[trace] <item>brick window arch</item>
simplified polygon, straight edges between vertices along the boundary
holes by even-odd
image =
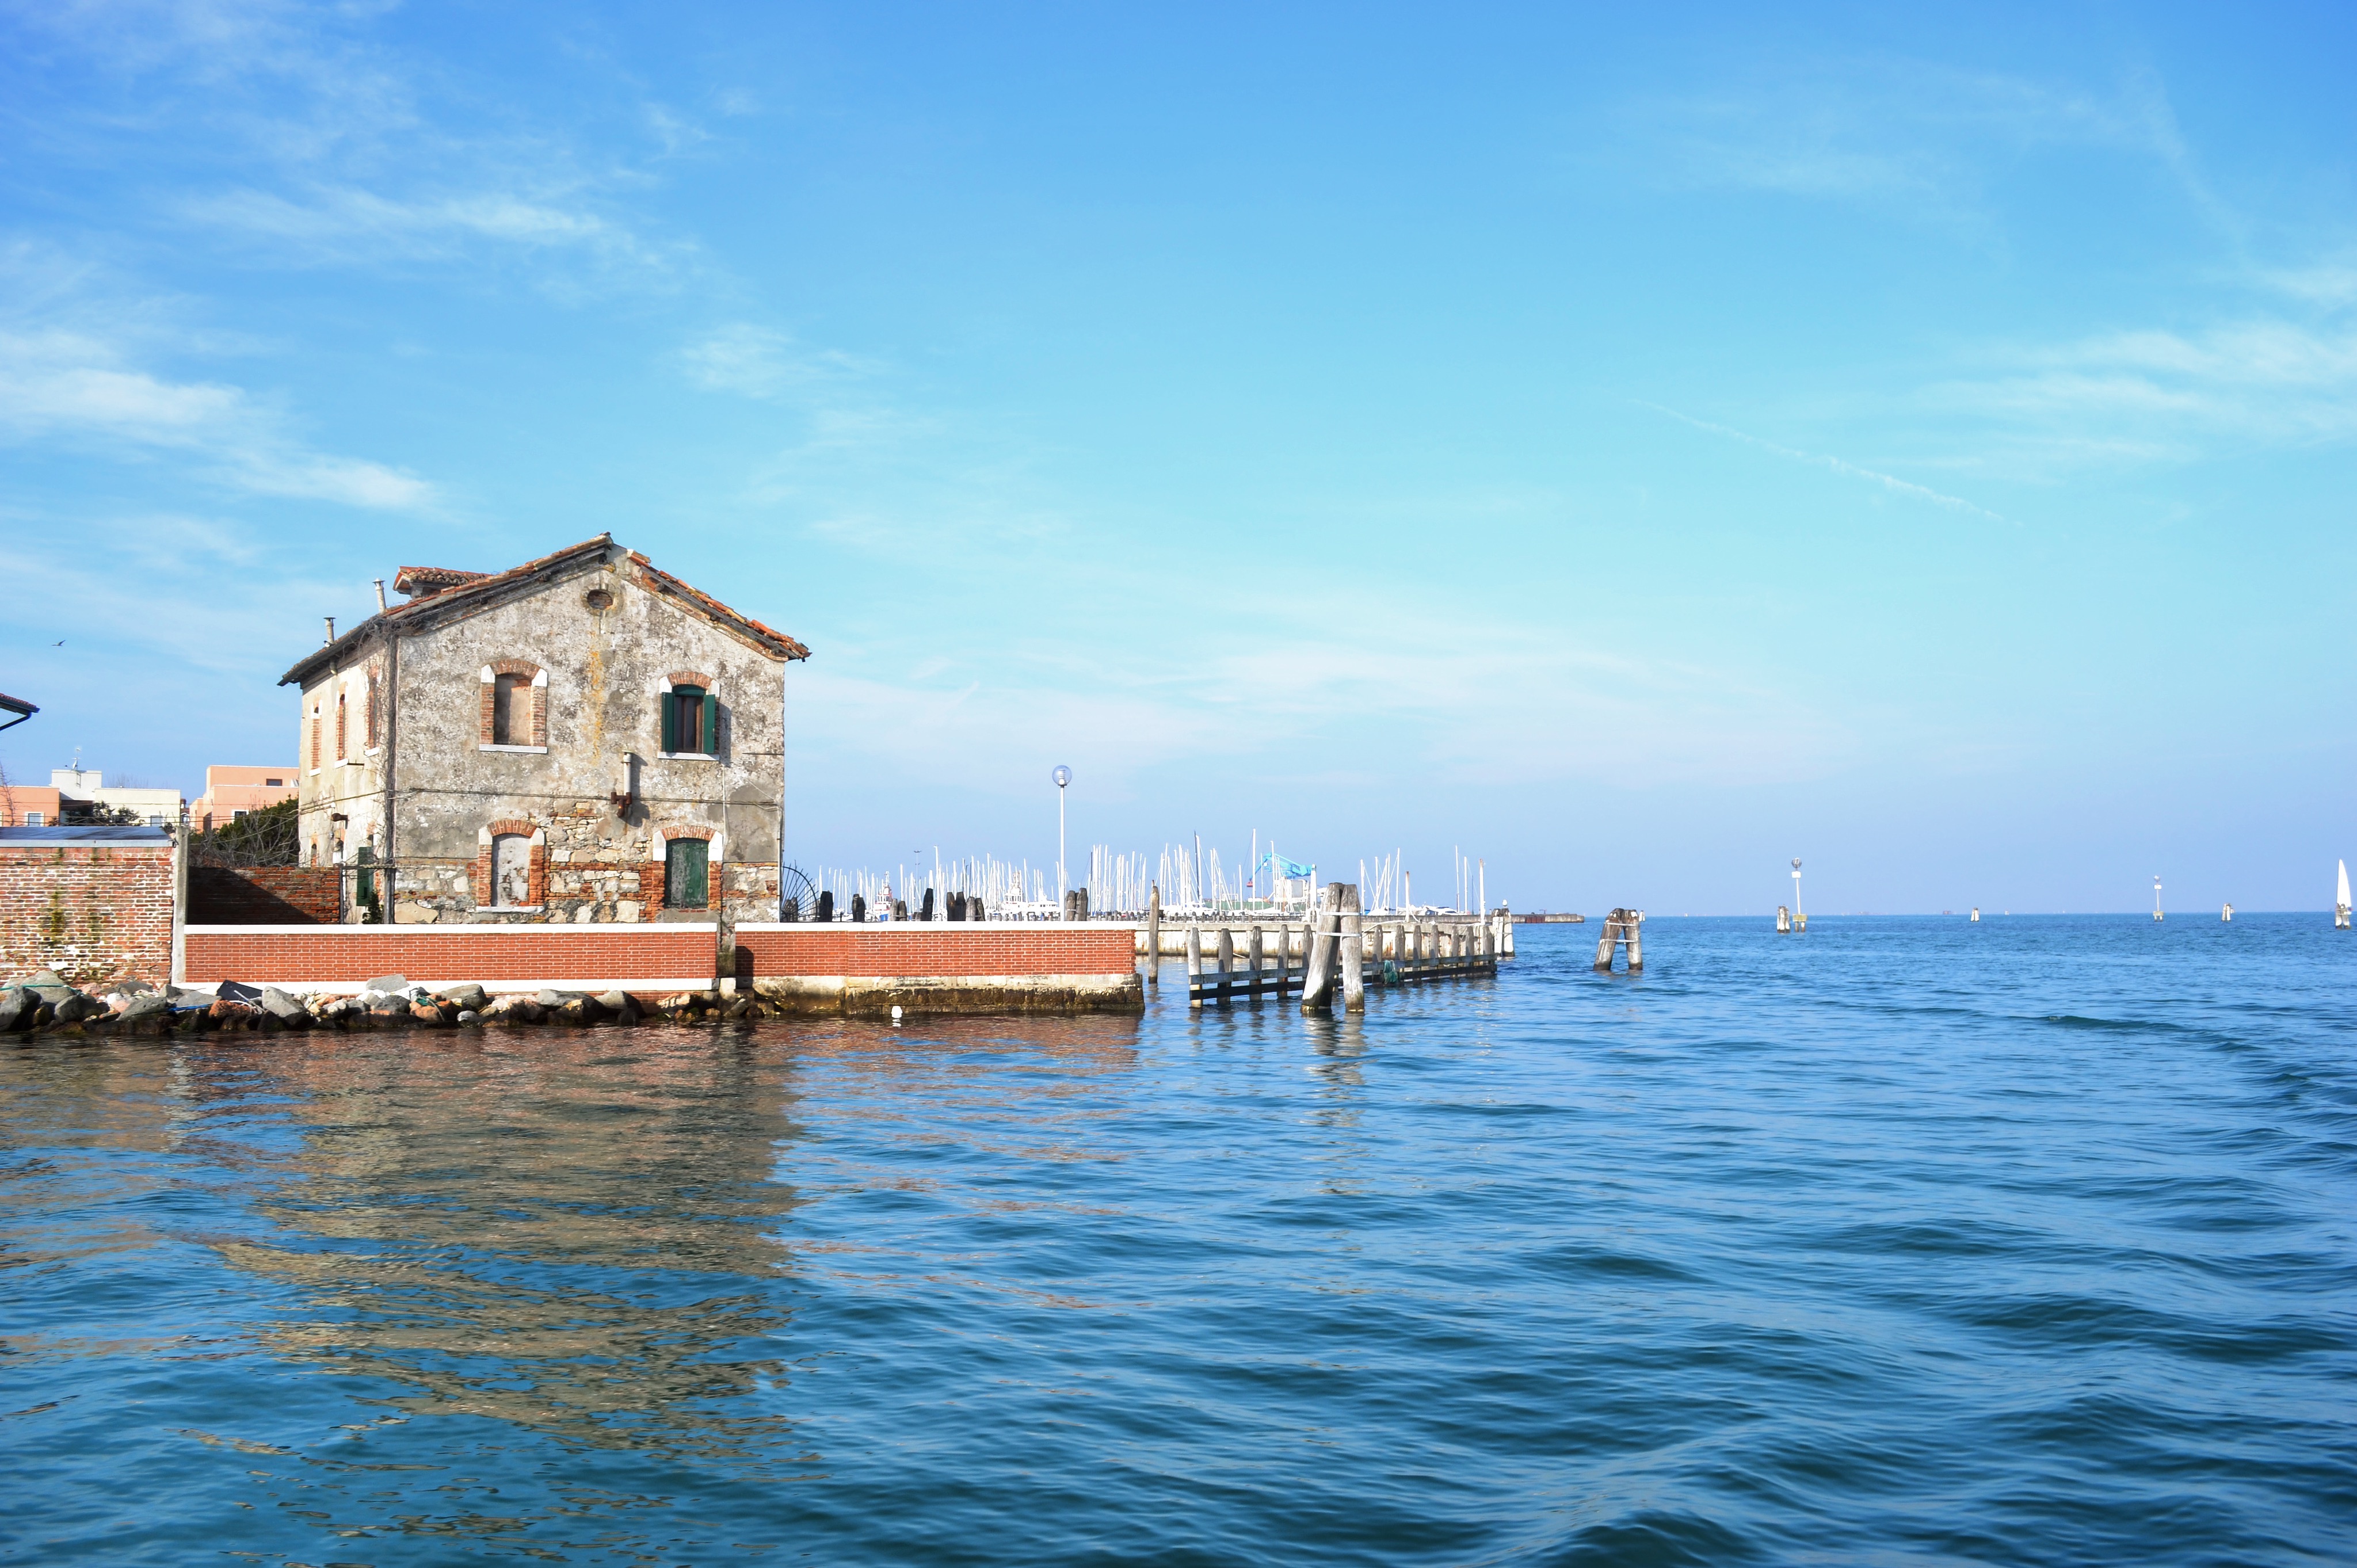
[[[660,753],[667,755],[717,756],[719,746],[719,706],[716,683],[709,673],[696,671],[674,671],[665,677],[659,697]]]
[[[480,908],[542,908],[546,904],[546,836],[544,829],[528,821],[514,819],[493,820],[479,830],[479,847],[472,876],[474,902]],[[503,875],[513,875],[513,858],[520,848],[522,859],[521,899],[516,897],[517,888],[502,886]],[[502,850],[511,857],[509,865],[500,865]]]
[[[479,746],[547,746],[546,706],[547,671],[533,662],[519,659],[500,659],[483,665],[480,671]]]

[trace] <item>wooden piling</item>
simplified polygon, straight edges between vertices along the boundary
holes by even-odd
[[[1345,1012],[1363,1012],[1365,1008],[1363,944],[1360,890],[1356,885],[1342,885],[1340,906],[1340,972]]]
[[[1612,970],[1620,919],[1623,912],[1616,908],[1606,916],[1593,966],[1596,971],[1608,972]]]
[[[1199,926],[1190,925],[1188,929],[1186,960],[1190,1006],[1201,1005],[1200,993],[1203,970],[1200,929]]]
[[[1247,949],[1247,962],[1250,975],[1249,994],[1256,1001],[1263,988],[1264,977],[1264,932],[1257,921],[1250,928]]]
[[[1623,925],[1627,941],[1630,973],[1642,972],[1643,958],[1641,947],[1641,914],[1635,911],[1627,911]]]
[[[1302,1009],[1306,1014],[1329,1006],[1333,984],[1336,940],[1334,929],[1338,920],[1341,883],[1329,883],[1322,890],[1308,937],[1308,950],[1302,992]]]
[[[1157,882],[1150,887],[1146,920],[1146,984],[1158,988],[1158,979],[1160,950],[1161,902]]]
[[[1232,1000],[1233,961],[1235,954],[1232,930],[1223,926],[1219,932],[1216,951],[1219,998],[1222,1005],[1228,1004]]]

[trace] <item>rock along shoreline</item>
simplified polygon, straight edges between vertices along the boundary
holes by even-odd
[[[156,1036],[208,1033],[361,1032],[386,1029],[510,1026],[568,1026],[697,1023],[804,1015],[773,1001],[706,990],[649,995],[613,991],[598,994],[555,989],[493,995],[477,983],[430,989],[395,974],[371,981],[360,993],[304,993],[231,982],[206,987],[155,986],[134,979],[83,990],[43,970],[0,991],[0,1036]]]

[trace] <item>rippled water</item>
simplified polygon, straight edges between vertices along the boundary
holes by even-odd
[[[1755,921],[1652,920],[1643,979],[1591,974],[1592,927],[1531,930],[1501,979],[1373,998],[1364,1022],[1157,1004],[1144,1018],[488,1034],[0,1046],[0,1434],[8,1560],[33,1563],[1199,1562],[2290,1563],[2357,1561],[2357,941],[2315,915],[2236,919],[1826,919],[1798,939]]]

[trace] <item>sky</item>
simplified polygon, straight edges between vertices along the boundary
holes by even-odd
[[[2144,909],[2158,874],[2172,908],[2323,908],[2337,858],[2356,854],[2351,598],[2357,459],[2357,14],[2341,7],[1815,7],[306,5],[0,4],[0,688],[43,710],[0,737],[0,768],[32,783],[70,760],[197,794],[206,764],[291,760],[297,706],[276,678],[404,564],[497,570],[603,532],[814,650],[788,677],[790,859],[885,868],[915,848],[1053,863],[1056,764],[1071,766],[1070,849],[1264,843],[1340,877],[1392,850],[1437,894],[1459,848],[1516,908],[1772,912],[1802,856],[1812,913]]]

